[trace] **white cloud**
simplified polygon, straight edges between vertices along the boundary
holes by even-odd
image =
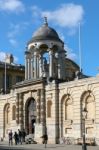
[[[23,5],[22,1],[18,0],[0,0],[0,10],[10,12],[21,12],[25,10],[24,3]]]
[[[10,53],[6,53],[2,51],[0,51],[0,61],[6,62],[5,61],[6,55]],[[14,62],[18,62],[18,58],[16,56],[12,56],[14,57]]]
[[[48,20],[61,27],[74,28],[78,26],[78,23],[83,21],[84,10],[82,6],[80,5],[79,5],[72,3],[67,3],[69,4],[64,4],[62,5],[57,9],[53,11],[44,11],[39,8],[36,6],[32,6],[32,11],[33,17],[41,17],[43,18],[44,16],[48,17]],[[76,31],[72,30],[72,33]]]
[[[72,3],[67,4],[61,5],[62,6],[58,9],[54,11],[47,11],[41,12],[42,17],[43,16],[47,16],[48,18],[48,20],[52,21],[58,25],[62,27],[66,27],[71,28],[77,27],[79,22],[81,22],[83,19],[84,11],[82,6],[81,5],[77,5]]]
[[[5,59],[6,53],[1,51],[0,52],[0,61],[4,61]]]

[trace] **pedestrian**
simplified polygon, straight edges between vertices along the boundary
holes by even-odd
[[[18,135],[19,143],[22,144],[22,134],[21,130],[18,129]]]
[[[14,134],[15,145],[19,144],[18,143],[18,135],[16,131]]]
[[[42,141],[43,144],[45,144],[45,149],[46,147],[46,145],[48,140],[48,136],[49,135],[45,134],[40,138],[44,139]]]
[[[22,131],[22,142],[25,142],[26,133],[24,128]]]
[[[13,134],[11,129],[8,135],[9,137],[9,146],[12,145],[13,145],[13,140],[12,142],[13,138]]]

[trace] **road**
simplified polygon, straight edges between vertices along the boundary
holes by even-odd
[[[82,146],[72,145],[57,144],[47,144],[47,146],[45,149],[45,145],[41,144],[26,144],[9,146],[8,143],[0,143],[0,150],[46,150],[44,149],[49,150],[82,150]],[[89,146],[88,145],[87,150],[99,150],[99,146]]]

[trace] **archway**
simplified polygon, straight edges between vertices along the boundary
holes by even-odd
[[[3,137],[4,137],[8,134],[8,130],[10,126],[10,104],[8,103],[4,106],[3,115]]]
[[[83,136],[84,128],[84,123],[85,123],[85,134],[86,132],[87,137],[93,137],[94,135],[94,129],[95,115],[95,99],[93,94],[92,91],[88,90],[89,91],[86,91],[82,94],[81,99],[81,136]],[[83,121],[83,118],[82,111],[85,107],[87,111],[87,114],[85,119],[85,122]]]
[[[70,94],[67,94],[63,95],[63,96],[61,100],[61,137],[69,137],[67,136],[72,137],[72,133],[73,129],[72,131],[73,117],[73,102],[72,98]]]
[[[26,103],[26,107],[25,116],[26,117],[25,126],[27,133],[28,134],[34,134],[35,130],[36,114],[36,102],[34,98],[29,98]]]

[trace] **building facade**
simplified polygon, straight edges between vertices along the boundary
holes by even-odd
[[[82,111],[85,107],[87,110],[87,115],[85,120],[86,136],[90,138],[94,137],[97,144],[99,144],[99,76],[93,77],[89,77],[80,72],[79,71],[79,66],[71,60],[66,58],[66,50],[64,50],[64,43],[59,37],[57,33],[53,28],[49,27],[47,22],[45,21],[44,25],[41,26],[34,34],[31,40],[27,43],[27,47],[25,53],[25,80],[21,82],[15,84],[9,94],[0,95],[0,133],[1,137],[6,138],[9,130],[17,131],[19,129],[25,129],[28,134],[33,134],[34,138],[37,142],[41,142],[41,137],[46,131],[48,135],[48,143],[59,143],[60,138],[65,137],[70,137],[76,139],[82,137],[83,131],[83,122]]]
[[[2,94],[9,93],[12,88],[12,85],[16,84],[16,83],[24,80],[25,76],[24,73],[25,75],[25,67],[23,65],[19,65],[14,63],[14,58],[12,54],[6,54],[5,61],[3,62],[0,61],[0,93]]]

